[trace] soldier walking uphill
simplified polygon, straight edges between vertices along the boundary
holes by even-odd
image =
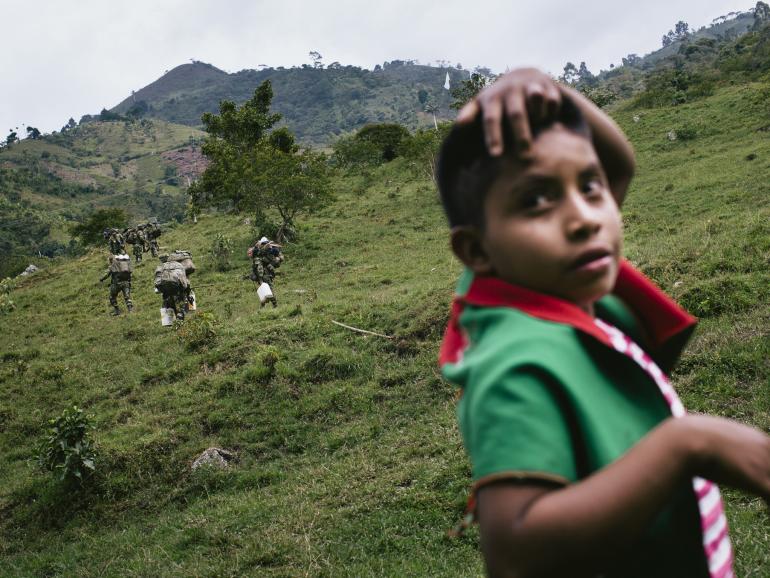
[[[117,229],[109,228],[105,228],[103,232],[103,237],[108,242],[110,253],[113,255],[121,255],[125,253],[125,239]]]
[[[143,232],[146,240],[145,242],[149,245],[149,249],[153,257],[158,257],[159,247],[157,239],[161,236],[161,227],[156,223],[148,223],[143,226]]]
[[[252,273],[251,278],[256,284],[267,283],[273,295],[266,300],[271,301],[274,307],[277,307],[277,301],[275,297],[273,287],[276,270],[284,260],[280,250],[280,246],[270,241],[266,237],[262,237],[253,248],[250,249],[249,253],[252,259]]]
[[[187,274],[195,270],[188,252],[176,251],[170,255],[164,254],[159,257],[161,264],[155,269],[154,281],[155,289],[162,294],[162,306],[167,309],[172,309],[177,320],[183,320],[189,304],[193,303],[193,294]]]
[[[118,316],[121,312],[118,304],[117,295],[122,292],[129,314],[133,309],[133,305],[130,294],[132,269],[129,255],[124,254],[110,255],[107,273],[98,281],[102,282],[109,277],[111,280],[110,284],[109,303],[113,307],[112,316]]]
[[[125,235],[126,241],[132,245],[135,259],[137,265],[142,262],[143,253],[147,242],[144,234],[143,225],[141,225],[135,228],[128,228]]]

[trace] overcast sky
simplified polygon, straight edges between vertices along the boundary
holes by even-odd
[[[3,46],[0,50],[0,72],[3,86],[0,113],[0,140],[15,126],[23,136],[27,124],[46,132],[60,129],[68,119],[115,106],[128,95],[159,78],[167,70],[195,58],[229,72],[265,65],[290,66],[310,62],[308,51],[320,51],[326,64],[334,61],[369,68],[384,61],[414,59],[426,64],[442,59],[471,68],[480,64],[500,73],[508,67],[533,65],[558,74],[566,61],[583,61],[596,73],[630,53],[645,54],[659,47],[661,36],[680,19],[697,28],[726,13],[751,9],[752,0],[598,0],[581,2],[572,0],[425,0],[335,1],[263,0],[0,0]]]

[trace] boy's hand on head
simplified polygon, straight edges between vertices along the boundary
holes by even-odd
[[[503,152],[503,134],[502,123],[504,119],[510,123],[516,146],[515,153],[521,157],[526,157],[532,144],[532,136],[531,123],[543,123],[555,117],[561,105],[561,93],[555,81],[549,75],[529,67],[512,71],[502,76],[494,83],[483,90],[458,112],[457,122],[461,124],[471,122],[478,113],[482,114],[486,142],[490,155],[499,157]]]

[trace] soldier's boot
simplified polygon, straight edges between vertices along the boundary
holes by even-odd
[[[119,316],[120,314],[120,310],[118,306],[113,306],[113,310],[111,313],[112,316]]]
[[[132,313],[133,311],[133,306],[130,302],[127,306],[127,309],[128,313]]]
[[[275,297],[273,296],[271,299],[273,307],[276,308],[277,308],[277,301]]]

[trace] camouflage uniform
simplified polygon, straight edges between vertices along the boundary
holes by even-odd
[[[113,309],[112,315],[119,315],[120,311],[117,298],[120,293],[122,293],[129,313],[133,311],[133,304],[130,293],[131,287],[131,280],[120,280],[117,278],[118,274],[109,270],[105,274],[99,281],[103,281],[109,277],[111,277],[109,298],[109,302]]]
[[[192,290],[189,281],[187,287],[179,286],[169,289],[162,289],[157,290],[161,293],[162,299],[162,307],[173,310],[177,319],[183,320],[186,312],[188,303],[190,303],[191,292]],[[161,265],[156,268],[155,275],[157,279],[166,262],[167,256],[165,255],[161,257]]]
[[[151,252],[153,257],[158,257],[159,249],[157,238],[160,236],[161,232],[159,225],[155,223],[151,223],[146,226],[146,231],[144,232],[149,244],[149,249]]]
[[[115,255],[124,254],[125,252],[125,241],[123,237],[118,230],[112,230],[109,236],[108,241],[111,254]]]
[[[275,270],[279,266],[284,259],[278,250],[267,243],[260,243],[254,247],[252,255],[252,278],[257,284],[267,283],[274,294],[274,286]],[[267,300],[272,301],[274,307],[278,305],[275,295],[273,297]]]
[[[136,229],[126,229],[126,241],[129,242],[134,249],[134,259],[138,265],[142,261],[142,254],[144,251],[144,243],[143,238],[144,236],[141,229],[137,227]]]
[[[146,242],[146,239],[142,228],[137,228],[134,233],[133,251],[135,258],[137,264],[141,262]]]

